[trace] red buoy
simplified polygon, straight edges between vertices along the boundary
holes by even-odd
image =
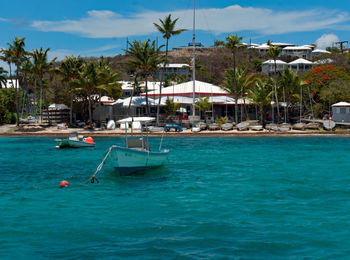
[[[70,184],[66,181],[64,180],[60,182],[59,185],[61,187],[68,187],[69,185]]]
[[[93,144],[94,142],[93,138],[91,137],[87,137],[86,139],[85,137],[85,142],[88,143]]]

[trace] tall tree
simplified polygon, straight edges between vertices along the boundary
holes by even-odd
[[[209,97],[201,98],[200,96],[198,103],[197,101],[195,105],[197,109],[203,113],[204,113],[205,121],[207,121],[207,117],[206,112],[212,107],[212,103],[210,102],[209,101]]]
[[[278,82],[281,87],[282,85],[283,91],[284,101],[286,104],[284,111],[285,122],[287,121],[288,117],[287,109],[292,102],[298,102],[301,97],[299,93],[303,92],[301,90],[301,81],[297,74],[288,68],[286,68],[280,77],[279,82]]]
[[[128,44],[130,45],[128,50],[126,50],[126,54],[132,58],[130,64],[136,68],[136,72],[143,77],[145,81],[146,103],[147,114],[149,115],[150,113],[148,99],[148,77],[153,73],[158,70],[158,65],[164,62],[164,58],[160,55],[160,51],[163,46],[157,47],[155,41],[151,41],[148,39],[144,42],[136,40]]]
[[[179,18],[177,18],[173,20],[171,18],[171,14],[170,14],[164,18],[164,20],[159,19],[160,24],[154,23],[154,25],[157,29],[163,36],[164,39],[166,39],[166,47],[165,58],[163,66],[163,70],[161,76],[161,82],[159,91],[160,95],[159,100],[157,107],[157,125],[159,125],[159,113],[160,109],[161,97],[162,87],[164,79],[164,74],[165,70],[168,60],[168,43],[170,38],[174,35],[178,35],[187,30],[185,29],[175,29],[176,24]]]
[[[99,59],[97,63],[98,83],[97,90],[98,88],[98,97],[99,101],[98,106],[98,122],[100,122],[101,118],[101,98],[102,94],[105,94],[115,99],[121,98],[122,94],[121,83],[117,82],[119,75],[117,72],[112,72],[110,66],[103,58]]]
[[[273,93],[271,90],[272,81],[271,83],[270,77],[266,79],[257,79],[255,83],[255,87],[254,89],[250,89],[248,90],[249,96],[253,101],[254,103],[258,104],[259,108],[260,116],[261,123],[264,125],[266,124],[265,113],[266,115],[266,110],[270,104]]]
[[[22,63],[26,58],[27,53],[24,49],[25,43],[25,38],[21,38],[15,37],[12,43],[7,43],[8,47],[8,49],[2,49],[2,54],[1,59],[7,62],[9,66],[10,72],[10,78],[12,81],[12,69],[11,64],[14,64],[16,67],[16,77],[15,75],[16,80],[14,85],[15,91],[16,110],[16,114],[17,118],[16,121],[17,127],[19,124],[19,106],[18,89],[20,68]]]
[[[238,95],[237,91],[236,72],[236,54],[239,49],[242,49],[246,47],[241,43],[242,37],[240,37],[236,34],[234,35],[230,34],[226,37],[226,41],[223,46],[230,50],[232,54],[233,58],[233,79],[234,87],[235,107],[235,122],[238,123]],[[221,44],[223,43],[221,42],[217,42]]]
[[[75,93],[74,85],[74,81],[78,79],[80,75],[84,61],[80,56],[76,57],[73,55],[65,58],[60,65],[56,70],[57,74],[60,76],[61,80],[62,83],[66,85],[66,89],[70,97],[70,123],[72,126],[73,120],[73,109],[74,91]]]
[[[87,99],[88,103],[89,123],[91,127],[92,125],[92,109],[93,97],[96,93],[96,88],[99,84],[98,77],[97,68],[96,64],[90,61],[85,63],[84,63],[78,79],[74,80],[74,84],[76,88],[82,92]]]
[[[48,61],[48,56],[47,54],[50,49],[50,48],[45,49],[44,51],[41,47],[38,51],[38,49],[33,50],[31,54],[33,59],[33,71],[37,76],[40,89],[40,100],[39,98],[40,106],[40,119],[42,122],[42,105],[43,91],[44,83],[43,79],[46,72],[47,73],[52,66],[56,59],[57,58],[55,58],[50,61]]]
[[[276,103],[277,109],[277,115],[278,121],[280,120],[280,116],[279,105],[277,89],[277,58],[280,54],[282,50],[281,50],[279,46],[271,46],[270,44],[270,48],[268,52],[268,56],[274,60],[274,91]]]
[[[230,69],[225,72],[224,79],[222,87],[229,95],[234,96],[232,95],[237,95],[237,99],[242,98],[243,98],[244,105],[242,109],[244,109],[246,118],[249,116],[245,107],[245,99],[248,89],[253,88],[251,87],[255,84],[256,76],[255,74],[251,74],[249,75],[247,74],[247,70],[244,68],[240,67],[235,71],[232,69]],[[243,119],[243,114],[244,114],[241,110],[241,119]],[[227,116],[227,103],[226,105],[226,118]],[[236,80],[236,86],[234,83]]]

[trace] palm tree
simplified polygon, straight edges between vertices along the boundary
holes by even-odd
[[[135,40],[133,43],[129,43],[130,47],[126,52],[127,55],[131,56],[132,60],[131,59],[130,64],[136,68],[136,72],[140,74],[144,78],[145,82],[146,102],[146,107],[148,116],[150,114],[149,110],[148,97],[148,77],[154,72],[158,69],[158,65],[164,61],[164,58],[160,56],[160,50],[163,46],[163,45],[157,48],[155,41],[150,42],[148,38],[147,40],[143,42]]]
[[[248,92],[249,97],[253,100],[254,103],[258,104],[259,108],[260,116],[261,123],[265,126],[266,122],[265,116],[266,112],[266,108],[270,105],[271,101],[271,96],[272,98],[273,93],[271,90],[271,82],[270,78],[266,79],[257,79],[255,83],[255,88],[253,89],[249,89]]]
[[[171,99],[167,98],[165,106],[165,111],[168,116],[173,115],[180,106],[180,104],[178,103],[174,103],[173,99]]]
[[[280,117],[279,104],[277,92],[277,64],[276,62],[277,58],[280,54],[282,50],[277,46],[270,46],[270,48],[268,52],[268,56],[272,58],[274,61],[274,87],[275,97],[277,108],[277,116],[279,122]],[[274,120],[273,117],[272,120]]]
[[[236,52],[240,49],[244,48],[245,46],[241,43],[242,37],[240,37],[236,34],[234,35],[230,34],[226,37],[226,41],[223,46],[230,50],[232,52],[233,58],[233,79],[234,87],[235,107],[235,122],[238,123],[238,95],[237,91],[236,72]],[[222,42],[219,42],[217,43],[222,44]]]
[[[168,59],[168,43],[170,38],[174,35],[178,35],[187,30],[188,29],[175,29],[175,26],[179,18],[177,18],[174,20],[171,19],[171,14],[170,14],[164,18],[164,20],[159,19],[160,24],[154,23],[153,22],[154,25],[160,33],[162,33],[164,39],[166,39],[166,47],[165,58],[163,66],[163,70],[161,76],[161,81],[159,93],[160,93],[159,97],[159,101],[157,107],[157,125],[159,125],[159,115],[161,98],[162,84],[163,84],[165,67],[166,67]]]
[[[90,126],[92,126],[92,110],[93,96],[96,92],[96,88],[99,84],[98,77],[97,68],[96,64],[90,61],[83,64],[82,70],[79,74],[79,78],[73,81],[73,83],[77,90],[80,90],[86,97],[88,101],[89,121]]]
[[[4,61],[8,63],[10,72],[10,77],[13,84],[12,74],[12,70],[11,63],[15,64],[16,68],[16,81],[14,85],[15,91],[16,110],[16,114],[17,118],[16,121],[17,127],[19,124],[19,110],[18,89],[18,85],[20,68],[22,63],[26,58],[27,52],[24,50],[25,42],[24,43],[25,38],[21,38],[15,37],[12,44],[11,43],[7,43],[8,47],[8,49],[2,49],[1,51],[3,55],[0,58]]]
[[[244,107],[241,108],[244,109],[246,118],[248,117],[248,114],[245,105],[245,97],[248,90],[249,89],[255,84],[256,77],[254,74],[248,75],[246,70],[247,69],[239,67],[234,73],[234,70],[232,69],[227,70],[224,76],[224,79],[222,87],[227,93],[228,91],[228,95],[237,95],[237,99],[242,98],[243,98],[244,102]],[[243,120],[243,114],[244,114],[241,110],[241,120]],[[227,116],[227,103],[226,105],[226,118]],[[234,83],[236,80],[236,89]]]
[[[84,61],[80,56],[76,57],[73,55],[65,58],[60,65],[56,70],[56,72],[61,78],[61,82],[66,85],[66,90],[68,91],[70,98],[70,123],[72,126],[73,120],[73,107],[74,93],[75,91],[73,82],[77,79],[79,78],[80,72],[81,72]]]
[[[98,111],[98,122],[100,122],[101,101],[101,97],[102,93],[104,93],[113,98],[116,99],[120,98],[122,94],[121,83],[117,82],[118,78],[119,78],[119,74],[115,72],[115,73],[112,72],[110,66],[105,60],[101,59],[99,59],[97,63],[97,68],[96,68],[98,75],[98,86],[96,87],[98,91],[99,102]]]
[[[50,49],[50,48],[45,49],[44,51],[41,47],[38,51],[38,49],[34,50],[31,54],[33,59],[33,72],[37,75],[39,83],[40,91],[40,119],[42,122],[42,101],[43,93],[44,81],[43,83],[44,74],[47,73],[57,58],[55,58],[50,61],[48,61],[48,56],[47,54]]]
[[[281,85],[283,89],[284,103],[285,101],[286,105],[284,111],[285,122],[287,121],[287,117],[288,117],[287,113],[287,109],[292,102],[294,101],[298,102],[301,97],[302,94],[297,93],[301,90],[301,81],[297,74],[288,68],[286,68],[283,73],[282,73],[279,81],[279,85]]]
[[[206,98],[200,98],[200,99],[195,105],[198,110],[204,113],[205,121],[207,121],[206,118],[207,120],[206,111],[207,111],[212,107],[212,103],[210,102],[209,101],[209,97],[204,97]]]

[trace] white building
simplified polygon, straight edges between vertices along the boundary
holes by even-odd
[[[195,95],[196,97],[201,96],[199,97],[214,96],[226,96],[227,94],[228,93],[221,88],[212,84],[196,80],[195,83]],[[162,89],[162,97],[167,96],[178,96],[193,97],[193,84],[192,80],[187,82],[167,87]],[[147,93],[149,97],[159,98],[159,91],[151,91]],[[147,94],[143,93],[142,92],[141,96],[145,96]]]
[[[273,75],[275,71],[275,61],[271,59],[262,63],[262,73],[266,75]],[[276,60],[276,71],[278,72],[282,72],[284,71],[287,66],[288,68],[288,63],[285,62],[280,60]]]
[[[340,103],[333,104],[332,107],[332,120],[336,122],[350,122],[350,103],[344,102],[338,102]]]
[[[288,64],[290,69],[295,72],[304,72],[312,69],[313,64],[314,63],[305,59],[300,58],[298,59],[293,61],[289,63]]]
[[[309,46],[289,46],[291,47],[287,47],[283,48],[282,55],[296,56],[300,58],[309,59],[311,59],[312,55],[312,48]]]
[[[21,87],[18,82],[18,80],[14,80],[8,79],[7,80],[5,85],[1,83],[1,85],[0,83],[1,88],[15,88],[17,86],[18,88],[22,88]]]
[[[316,49],[312,51],[312,56],[315,57],[322,56],[320,55],[330,54],[331,52],[324,50],[320,49]]]

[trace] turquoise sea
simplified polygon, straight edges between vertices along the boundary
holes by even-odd
[[[166,138],[164,146],[170,149],[169,163],[166,167],[129,177],[118,177],[107,163],[101,173],[98,184],[83,184],[93,173],[110,145],[123,143],[123,138],[94,138],[97,144],[95,149],[55,150],[54,137],[1,137],[0,145],[0,259],[204,259],[336,259],[350,257],[350,138],[334,137],[297,137],[197,138]],[[70,187],[61,189],[57,185],[64,179],[70,182]],[[152,138],[151,142],[159,143],[159,138]]]

